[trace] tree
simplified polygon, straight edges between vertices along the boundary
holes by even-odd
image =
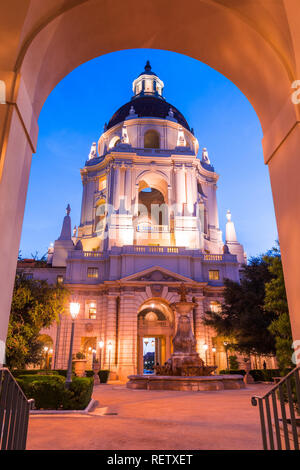
[[[39,338],[41,329],[49,327],[58,317],[64,310],[64,306],[69,295],[67,289],[60,285],[50,286],[46,281],[38,280],[30,280],[21,275],[17,275],[14,287],[6,347],[6,362],[9,367],[16,368],[23,368],[30,363],[38,364],[42,357],[42,350],[43,344]]]
[[[238,370],[239,368],[239,363],[237,359],[237,356],[235,355],[230,355],[229,358],[229,366],[230,370]]]
[[[246,354],[262,354],[266,355],[275,353],[275,343],[273,335],[268,328],[276,316],[272,310],[265,311],[265,283],[271,281],[273,276],[269,269],[268,261],[262,256],[250,259],[249,264],[243,267],[241,282],[239,283],[226,279],[224,293],[224,302],[219,312],[208,311],[205,315],[204,320],[205,324],[213,327],[219,335],[229,338],[228,348]]]
[[[279,247],[275,247],[272,251],[267,254],[264,258],[268,264],[272,279],[265,284],[265,310],[269,312],[275,312],[276,316],[269,326],[269,330],[275,339],[276,355],[280,369],[290,368],[293,365],[291,360],[292,356],[292,351],[291,347],[292,343],[292,335],[288,309],[288,305],[287,301],[281,257]]]

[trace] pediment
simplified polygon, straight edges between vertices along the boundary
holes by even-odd
[[[192,279],[158,266],[154,266],[143,271],[138,272],[126,277],[119,280],[125,282],[129,281],[138,282],[156,283],[167,282],[194,282]]]

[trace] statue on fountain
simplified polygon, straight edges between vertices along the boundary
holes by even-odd
[[[196,340],[192,330],[189,314],[192,309],[197,305],[193,302],[187,301],[187,290],[183,282],[178,290],[178,294],[180,295],[180,301],[171,305],[179,314],[176,336],[173,339],[173,353],[167,362],[162,366],[156,366],[155,369],[156,375],[187,376],[206,376],[211,374],[217,367],[205,365],[196,350]]]

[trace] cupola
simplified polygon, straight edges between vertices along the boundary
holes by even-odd
[[[159,97],[164,99],[162,95],[164,84],[152,70],[151,66],[149,61],[147,61],[144,70],[138,77],[138,78],[133,81],[133,91],[134,95],[132,99],[134,99],[143,96],[150,96]]]

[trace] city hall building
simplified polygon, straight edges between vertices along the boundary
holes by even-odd
[[[144,359],[149,351],[155,351],[155,362],[163,364],[171,354],[177,319],[172,304],[178,300],[178,288],[183,282],[188,289],[189,299],[197,303],[190,316],[199,354],[207,363],[218,365],[221,369],[226,367],[226,355],[223,342],[212,329],[204,325],[202,320],[205,312],[220,308],[225,277],[238,282],[241,265],[246,261],[243,247],[237,240],[234,224],[228,210],[225,240],[220,229],[216,194],[218,177],[205,148],[199,153],[198,141],[182,113],[163,97],[164,84],[147,63],[144,70],[133,82],[133,97],[113,114],[97,143],[93,143],[88,158],[80,172],[83,186],[80,225],[72,230],[69,205],[63,221],[61,234],[49,249],[47,265],[39,268],[33,261],[22,261],[17,268],[35,279],[47,279],[50,283],[61,282],[70,290],[72,296],[81,306],[75,325],[74,352],[84,351],[89,361],[101,357],[101,368],[110,368],[113,377],[123,380],[130,374],[143,373],[145,368]],[[67,368],[71,330],[71,319],[66,307],[66,314],[62,316],[60,323],[43,332],[51,338],[53,351],[52,366],[56,368]],[[103,348],[99,348],[99,341],[103,341]]]

